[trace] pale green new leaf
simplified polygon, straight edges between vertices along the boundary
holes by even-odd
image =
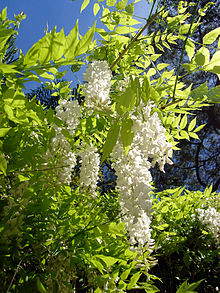
[[[7,16],[7,7],[5,7],[1,12],[0,16],[0,20],[3,21],[5,21]]]
[[[157,69],[160,71],[167,67],[169,64],[167,63],[160,63],[157,65]]]
[[[131,145],[132,141],[133,141],[134,133],[132,130],[133,122],[131,118],[127,117],[123,119],[122,123],[121,132],[120,131],[123,146],[125,150],[125,154],[127,155]]]
[[[136,286],[137,283],[142,273],[140,272],[135,273],[133,276],[132,276],[130,281],[127,287],[128,291],[129,290]]]
[[[180,129],[184,129],[186,127],[187,123],[187,115],[185,114],[181,120],[180,125]]]
[[[75,51],[78,43],[79,41],[78,24],[78,19],[76,23],[76,24],[70,32],[68,36],[66,38],[65,50],[64,54],[67,60],[68,59],[74,59],[75,55]]]
[[[78,56],[82,54],[86,53],[89,47],[92,42],[95,31],[96,21],[94,24],[87,32],[83,37],[78,43],[77,48],[76,46],[75,56]]]
[[[95,3],[93,7],[93,12],[95,17],[100,9],[100,7],[98,3]]]
[[[4,137],[8,132],[11,128],[12,127],[7,127],[5,128],[0,128],[0,137]]]
[[[107,0],[106,3],[107,6],[114,6],[116,4],[117,0]]]
[[[195,128],[196,124],[196,116],[190,123],[188,127],[188,131],[191,131]]]
[[[3,154],[0,154],[0,171],[6,176],[7,165],[7,161],[6,160],[3,156]]]
[[[112,125],[109,131],[108,132],[106,140],[104,145],[103,148],[102,162],[107,158],[108,158],[112,151],[117,141],[120,129],[120,125],[119,120],[116,120]]]
[[[191,40],[187,39],[186,43],[185,48],[186,51],[190,61],[191,61],[192,57],[194,56],[195,50],[195,45]]]
[[[204,70],[209,71],[213,73],[220,74],[220,50],[216,52],[215,52],[212,57],[210,63],[206,66]]]
[[[213,43],[217,39],[220,34],[220,27],[217,28],[206,34],[203,38],[203,44],[205,44],[209,45]]]
[[[55,29],[54,27],[54,29],[51,33],[51,41],[52,59],[53,61],[57,61],[61,59],[64,54],[65,48],[66,37],[62,28],[61,31],[57,33]]]
[[[84,0],[81,6],[80,14],[86,7],[87,7],[90,1],[91,0]]]
[[[199,136],[195,133],[193,132],[189,132],[189,136],[191,137],[199,140]]]
[[[118,260],[119,259],[109,256],[101,255],[101,254],[99,255],[95,255],[95,257],[100,259],[106,264],[107,268],[108,268],[115,264]]]
[[[0,72],[3,74],[7,74],[14,73],[12,74],[17,73],[21,73],[15,69],[16,67],[15,65],[9,64],[0,64]]]
[[[118,101],[116,102],[118,102],[117,107],[120,106],[124,107],[125,108],[124,111],[128,110],[132,110],[131,109],[134,105],[136,101],[136,95],[134,89],[131,88],[131,86],[129,86],[124,93],[123,93],[118,97]]]

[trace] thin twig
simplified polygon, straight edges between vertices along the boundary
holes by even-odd
[[[11,287],[18,272],[19,268],[20,267],[22,262],[23,262],[25,256],[25,254],[19,262],[13,276],[9,285],[8,289],[7,289],[6,293],[8,293]]]
[[[158,15],[160,13],[158,13],[154,14],[151,18],[149,18],[147,22],[144,26],[131,41],[124,50],[119,56],[113,63],[110,68],[112,70],[114,67],[125,54],[130,48],[133,44],[144,31],[154,20]]]

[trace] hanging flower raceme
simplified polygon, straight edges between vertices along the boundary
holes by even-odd
[[[84,81],[87,81],[86,82],[83,87],[83,91],[85,95],[86,104],[90,109],[94,109],[98,107],[102,107],[102,108],[106,106],[110,103],[109,92],[110,91],[112,74],[107,62],[105,61],[93,61],[93,62],[89,64],[85,74],[84,75]]]
[[[56,178],[56,183],[65,183],[70,184],[71,180],[72,172],[76,164],[76,156],[72,149],[71,145],[64,136],[62,132],[63,128],[56,126],[55,128],[56,134],[51,143],[50,147],[47,151],[45,157],[47,162],[54,165],[53,173]],[[61,119],[65,123],[66,127],[65,129],[69,131],[71,135],[73,135],[81,117],[80,107],[77,101],[72,101],[62,100],[60,104],[56,107],[57,117]]]
[[[79,183],[80,181],[80,186],[82,191],[87,192],[85,191],[89,192],[94,198],[96,195],[96,191],[99,172],[100,162],[100,157],[98,153],[97,154],[97,149],[91,144],[92,145],[87,145],[83,144],[83,150],[78,154],[81,158],[80,178]]]
[[[203,208],[202,209],[200,208],[196,209],[196,212],[198,216],[199,220],[202,224],[203,225],[207,227],[208,229],[212,234],[214,238],[217,242],[218,244],[220,241],[220,214],[214,207],[210,207],[210,205],[207,209]]]
[[[120,194],[119,201],[126,226],[130,236],[131,245],[137,243],[141,246],[148,244],[149,246],[153,244],[151,237],[150,221],[152,204],[150,196],[152,176],[151,178],[150,168],[154,166],[156,162],[159,164],[161,170],[164,171],[164,163],[173,163],[170,159],[172,152],[172,145],[166,140],[165,131],[157,114],[158,113],[151,114],[153,104],[149,102],[146,106],[140,105],[131,117],[133,124],[132,130],[134,133],[133,141],[126,157],[119,137],[119,140],[114,148],[113,155],[114,162],[113,166],[116,172],[118,189]]]

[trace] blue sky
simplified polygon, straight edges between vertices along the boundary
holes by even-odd
[[[98,20],[97,26],[101,26],[99,19],[100,13],[97,14],[96,19],[93,15],[92,9],[94,0],[90,0],[90,4],[80,15],[80,8],[83,0],[75,0],[74,2],[70,0],[0,0],[0,10],[7,6],[8,17],[13,20],[14,14],[18,14],[23,11],[26,15],[26,19],[22,21],[16,43],[17,47],[22,50],[24,54],[31,48],[34,43],[44,36],[47,25],[50,31],[57,25],[57,32],[63,27],[66,35],[68,34],[75,24],[77,19],[79,19],[79,30],[81,35],[85,34],[88,28],[92,26],[95,20]],[[146,0],[142,0],[136,4],[135,15],[146,17],[150,11],[151,5],[148,5]],[[67,79],[71,78],[75,84],[74,78],[69,74],[64,77]],[[78,79],[82,80],[82,74],[80,74]]]

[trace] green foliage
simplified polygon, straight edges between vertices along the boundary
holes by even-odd
[[[167,291],[177,290],[177,292],[197,292],[193,290],[202,282],[199,288],[206,287],[214,289],[217,284],[218,280],[216,268],[216,258],[218,254],[217,244],[209,230],[198,221],[195,216],[197,209],[209,205],[214,206],[218,211],[220,207],[216,200],[216,193],[211,193],[211,188],[206,189],[204,193],[200,191],[195,192],[191,192],[182,188],[178,188],[174,190],[166,190],[157,194],[154,199],[152,225],[154,236],[156,240],[156,246],[155,253],[157,257],[159,266],[154,268],[152,272],[162,279],[163,284],[158,282],[159,288],[166,288]],[[173,272],[171,284],[176,287],[170,287],[168,280],[170,272]],[[201,288],[198,292],[204,292]],[[186,278],[190,283],[188,286]],[[202,279],[206,279],[205,283]],[[208,272],[210,269],[212,273]]]

